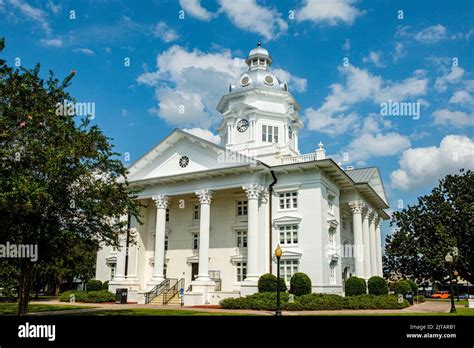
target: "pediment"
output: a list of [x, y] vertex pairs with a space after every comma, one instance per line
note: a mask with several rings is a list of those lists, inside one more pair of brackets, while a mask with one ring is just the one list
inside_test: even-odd
[[249, 164], [253, 162], [250, 158], [226, 149], [223, 147], [210, 142], [178, 129], [176, 129], [161, 142], [150, 151], [128, 168], [129, 173], [128, 178], [130, 182], [149, 179], [209, 170], [211, 170]]

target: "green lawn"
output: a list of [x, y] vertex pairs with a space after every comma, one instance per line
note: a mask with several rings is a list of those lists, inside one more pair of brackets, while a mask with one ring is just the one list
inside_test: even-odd
[[429, 317], [434, 316], [474, 316], [474, 309], [470, 308], [462, 308], [456, 307], [457, 313], [451, 313], [445, 312], [441, 313], [437, 312], [407, 312], [391, 313], [392, 312], [385, 313], [372, 313], [362, 314], [358, 313], [352, 314], [309, 314], [307, 315], [336, 316], [425, 316]]
[[248, 314], [235, 313], [229, 312], [209, 312], [188, 310], [156, 309], [152, 309], [137, 308], [133, 309], [105, 310], [89, 312], [71, 314], [73, 315], [90, 316], [248, 316]]
[[[86, 306], [62, 305], [38, 304], [29, 304], [28, 308], [28, 312], [31, 313], [54, 311], [78, 309], [88, 308], [92, 308], [94, 307]], [[15, 315], [18, 311], [18, 307], [17, 303], [0, 303], [0, 315]]]

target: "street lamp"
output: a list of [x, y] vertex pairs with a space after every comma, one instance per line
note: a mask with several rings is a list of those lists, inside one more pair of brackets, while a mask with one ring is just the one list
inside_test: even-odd
[[282, 316], [281, 312], [280, 295], [280, 259], [282, 255], [282, 250], [279, 245], [278, 245], [274, 252], [277, 260], [277, 302], [276, 307], [275, 316]]
[[449, 271], [450, 287], [451, 297], [451, 306], [450, 313], [456, 313], [456, 310], [454, 302], [453, 291], [453, 276], [452, 269], [453, 257], [449, 252], [445, 257], [445, 261], [448, 263], [449, 267]]
[[459, 302], [459, 276], [458, 278], [459, 274], [455, 269], [454, 274], [456, 281], [456, 290], [457, 300], [455, 301]]

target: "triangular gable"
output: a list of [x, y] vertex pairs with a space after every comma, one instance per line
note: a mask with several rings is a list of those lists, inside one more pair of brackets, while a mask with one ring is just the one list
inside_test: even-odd
[[346, 173], [357, 183], [365, 183], [369, 184], [378, 195], [388, 204], [388, 200], [383, 183], [378, 167], [372, 167], [368, 168], [364, 168], [354, 169], [346, 171]]
[[150, 151], [134, 163], [128, 169], [128, 180], [131, 182], [135, 181], [174, 175], [211, 170], [236, 166], [254, 164], [255, 160], [241, 154], [228, 150], [223, 147], [210, 142], [179, 129], [176, 129]]

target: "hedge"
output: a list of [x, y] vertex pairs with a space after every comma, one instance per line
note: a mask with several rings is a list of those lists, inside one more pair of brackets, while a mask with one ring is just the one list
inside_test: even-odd
[[[361, 295], [348, 297], [344, 297], [333, 294], [318, 294], [314, 293], [296, 297], [295, 296], [293, 304], [288, 302], [289, 296], [286, 292], [281, 295], [281, 308], [288, 311], [303, 310], [329, 310], [352, 309], [400, 309], [408, 307], [409, 303], [406, 299], [400, 304], [396, 295]], [[228, 298], [221, 301], [220, 304], [224, 309], [249, 309], [274, 311], [276, 306], [276, 293], [265, 292], [267, 293], [259, 293], [244, 297], [236, 298]]]
[[[258, 281], [258, 289], [259, 293], [272, 292], [276, 292], [277, 288], [276, 276], [270, 273], [266, 273], [261, 276]], [[280, 276], [279, 282], [280, 290], [281, 292], [285, 292], [287, 291], [287, 287], [285, 281]]]
[[94, 291], [99, 291], [103, 289], [102, 286], [103, 286], [101, 281], [99, 280], [92, 279], [86, 282], [86, 290], [87, 292]]
[[103, 282], [102, 286], [102, 290], [107, 290], [108, 292], [109, 282], [110, 281], [107, 281]]
[[372, 276], [368, 281], [367, 286], [368, 284], [368, 293], [374, 295], [387, 295], [388, 293], [388, 289], [387, 282], [382, 277], [376, 276]]
[[301, 295], [311, 294], [312, 288], [311, 280], [310, 279], [306, 274], [301, 272], [297, 272], [291, 277], [290, 284], [290, 289], [289, 293], [293, 294], [297, 296], [303, 296]]
[[414, 297], [414, 301], [419, 302], [424, 302], [426, 301], [426, 297], [422, 295], [418, 295]]
[[345, 295], [348, 296], [353, 296], [362, 295], [367, 293], [366, 287], [366, 283], [364, 279], [353, 276], [349, 278], [348, 278], [345, 285]]
[[66, 291], [61, 294], [60, 299], [61, 302], [70, 302], [70, 295], [73, 294], [75, 295], [75, 301], [78, 302], [96, 303], [111, 302], [115, 302], [115, 295], [109, 291], [103, 290], [98, 291], [92, 291], [88, 292], [80, 291]]
[[418, 292], [418, 286], [416, 282], [412, 280], [406, 280], [409, 284], [411, 288], [411, 290], [415, 296]]
[[401, 294], [405, 296], [407, 293], [412, 292], [412, 287], [411, 287], [409, 282], [405, 280], [402, 280], [398, 282], [395, 289], [395, 293], [397, 294]]

